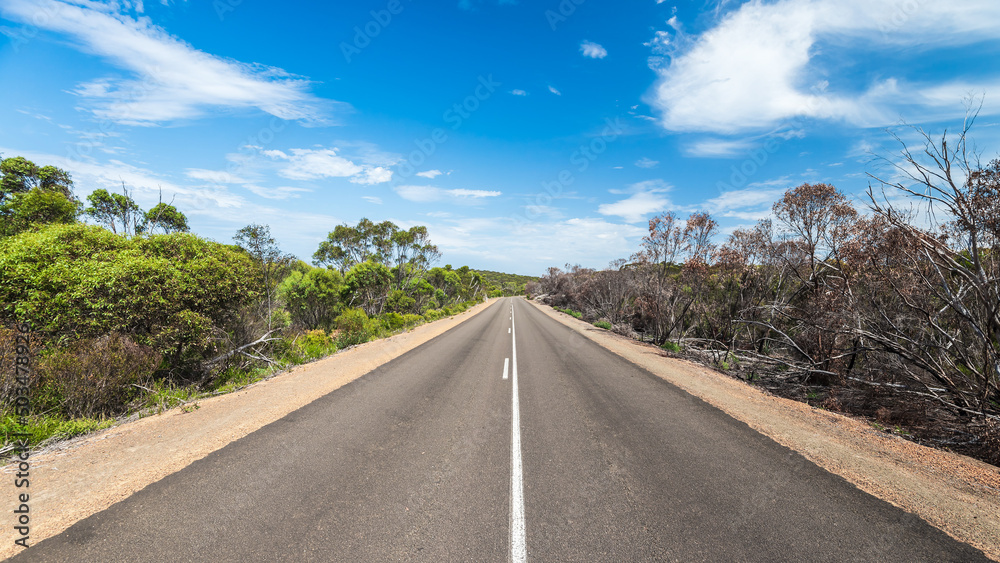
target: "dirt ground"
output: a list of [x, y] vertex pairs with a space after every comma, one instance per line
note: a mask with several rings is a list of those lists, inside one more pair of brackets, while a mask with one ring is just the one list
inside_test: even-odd
[[[197, 460], [317, 399], [469, 319], [496, 301], [492, 299], [455, 316], [419, 326], [411, 331], [351, 348], [324, 359], [296, 367], [234, 393], [197, 401], [200, 408], [188, 413], [176, 408], [161, 414], [123, 423], [102, 431], [58, 444], [30, 457], [30, 546], [61, 532], [76, 522], [104, 509]], [[14, 544], [13, 513], [17, 494], [26, 492], [14, 486], [15, 465], [3, 467], [2, 485], [3, 513], [8, 516], [0, 524], [0, 559], [6, 559], [22, 549]]]
[[867, 423], [791, 400], [773, 396], [745, 383], [691, 362], [667, 357], [656, 346], [639, 342], [593, 326], [543, 305], [533, 302], [541, 311], [602, 346], [709, 403], [779, 443], [800, 453], [821, 467], [844, 478], [860, 489], [918, 516], [957, 539], [983, 550], [990, 558], [1000, 561], [1000, 469], [969, 457], [930, 448], [874, 430]]

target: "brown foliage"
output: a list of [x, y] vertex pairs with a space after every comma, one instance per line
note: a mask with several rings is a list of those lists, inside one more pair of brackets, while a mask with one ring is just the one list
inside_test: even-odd
[[73, 417], [115, 416], [126, 411], [129, 404], [137, 395], [139, 390], [136, 386], [146, 384], [162, 359], [152, 348], [135, 344], [128, 336], [112, 333], [99, 338], [80, 340], [41, 359], [38, 364], [38, 372], [43, 392], [62, 402], [64, 414]]

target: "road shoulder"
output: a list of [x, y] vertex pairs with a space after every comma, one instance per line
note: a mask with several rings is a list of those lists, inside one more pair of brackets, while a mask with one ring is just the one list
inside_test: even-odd
[[[236, 392], [198, 401], [199, 409], [185, 413], [179, 407], [160, 414], [121, 424], [64, 444], [60, 448], [31, 455], [31, 513], [30, 546], [60, 533], [78, 521], [103, 510], [199, 459], [273, 422], [444, 333], [487, 309], [497, 299], [491, 299], [460, 314], [416, 327], [411, 331], [360, 345], [315, 362], [298, 366]], [[3, 496], [6, 515], [12, 515], [19, 490], [14, 487], [15, 464], [3, 468]], [[0, 559], [9, 557], [23, 549], [13, 544], [12, 528], [5, 524]]]
[[798, 452], [824, 469], [842, 477], [863, 491], [916, 515], [960, 541], [976, 547], [993, 559], [1000, 561], [1000, 469], [967, 457], [926, 447], [875, 431], [864, 422], [797, 402], [769, 395], [749, 385], [688, 361], [666, 357], [658, 348], [623, 337], [558, 312], [547, 306], [532, 302], [540, 311], [601, 346], [712, 405], [779, 443]]

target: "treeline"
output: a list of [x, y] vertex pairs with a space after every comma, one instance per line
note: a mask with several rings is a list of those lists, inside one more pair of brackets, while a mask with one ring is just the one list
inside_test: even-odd
[[[70, 174], [17, 157], [0, 161], [0, 403], [0, 429], [7, 435], [18, 430], [33, 434], [35, 442], [56, 434], [71, 434], [108, 423], [108, 418], [148, 408], [164, 408], [208, 394], [232, 390], [284, 367], [462, 311], [498, 290], [470, 268], [433, 267], [440, 255], [423, 226], [404, 230], [389, 222], [376, 223], [364, 218], [355, 226], [337, 225], [315, 252], [313, 266], [284, 253], [266, 225], [248, 225], [235, 234], [232, 245], [207, 240], [188, 232], [187, 218], [171, 204], [162, 202], [149, 210], [142, 210], [123, 187], [121, 195], [97, 189], [83, 202], [75, 197]], [[28, 391], [34, 415], [25, 427], [13, 416], [12, 401], [20, 390], [14, 378], [14, 325], [27, 322], [32, 328], [33, 371]]]
[[[825, 388], [823, 407], [851, 411], [845, 388], [865, 389], [864, 411], [891, 425], [904, 420], [915, 426], [958, 420], [956, 435], [940, 437], [943, 443], [968, 445], [980, 458], [1000, 462], [1000, 259], [1000, 160], [981, 166], [965, 159], [965, 131], [956, 143], [926, 141], [926, 162], [904, 148], [894, 171], [903, 181], [874, 179], [864, 214], [831, 184], [804, 184], [788, 191], [773, 205], [772, 218], [734, 232], [717, 245], [718, 225], [707, 213], [695, 213], [683, 221], [670, 212], [652, 219], [639, 252], [600, 271], [577, 267], [553, 268], [528, 291], [555, 306], [581, 312], [585, 319], [678, 352], [683, 349], [707, 351], [723, 369], [743, 364], [742, 375], [748, 379], [768, 378], [777, 385], [803, 387], [810, 396]], [[900, 201], [915, 205], [902, 210]]]
[[490, 297], [500, 297], [518, 295], [525, 295], [527, 283], [538, 281], [538, 276], [529, 276], [484, 270], [476, 270], [487, 284], [493, 288], [490, 292]]

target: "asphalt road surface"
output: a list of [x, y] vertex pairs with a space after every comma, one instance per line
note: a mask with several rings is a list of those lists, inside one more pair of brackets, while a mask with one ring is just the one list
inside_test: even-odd
[[919, 519], [865, 493], [710, 406], [570, 331], [519, 299], [504, 299], [452, 330], [318, 400], [245, 437], [18, 555], [13, 561], [525, 561], [980, 561], [984, 556]]

